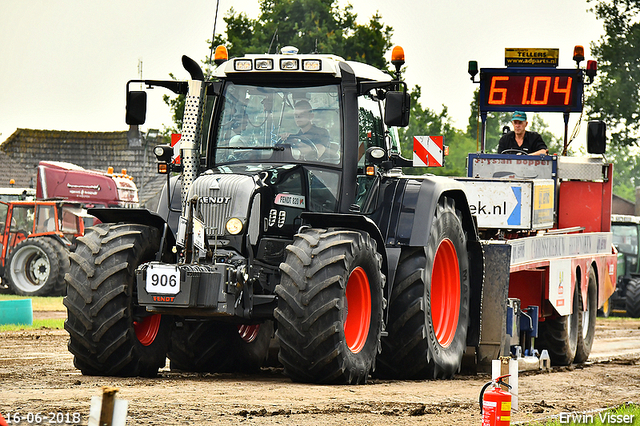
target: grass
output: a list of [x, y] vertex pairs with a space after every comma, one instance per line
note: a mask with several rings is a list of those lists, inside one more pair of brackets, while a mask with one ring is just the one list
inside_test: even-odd
[[0, 332], [27, 330], [50, 329], [63, 329], [65, 319], [61, 318], [62, 319], [34, 319], [32, 325], [18, 324], [10, 324], [0, 325]]
[[[32, 299], [32, 311], [66, 311], [62, 301], [64, 297], [34, 297], [0, 294], [0, 301], [11, 300]], [[34, 319], [32, 325], [21, 325], [12, 324], [0, 325], [0, 332], [23, 330], [52, 329], [63, 329], [64, 319], [60, 318], [61, 319]]]
[[600, 426], [615, 424], [637, 424], [640, 419], [640, 405], [629, 403], [621, 406], [601, 411], [582, 413], [578, 412], [570, 413], [563, 413], [562, 417], [557, 417], [552, 420], [527, 423], [530, 426], [548, 426], [571, 425], [587, 425], [585, 424]]
[[62, 301], [64, 297], [34, 297], [11, 295], [4, 294], [0, 294], [0, 301], [7, 300], [11, 300], [32, 299], [32, 305], [33, 311], [66, 311]]

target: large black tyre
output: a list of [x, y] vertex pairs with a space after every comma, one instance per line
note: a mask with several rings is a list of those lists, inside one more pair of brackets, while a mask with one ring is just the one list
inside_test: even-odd
[[626, 288], [625, 297], [625, 307], [628, 317], [639, 318], [640, 316], [640, 280], [635, 279], [631, 279], [627, 284]]
[[547, 319], [539, 324], [539, 334], [538, 345], [539, 349], [547, 349], [552, 365], [566, 366], [571, 364], [575, 358], [578, 344], [578, 336], [580, 332], [581, 312], [581, 308], [579, 304], [579, 288], [576, 284], [576, 289], [573, 295], [573, 310], [572, 314], [564, 316], [559, 316], [551, 319]]
[[265, 364], [269, 351], [269, 346], [273, 333], [273, 321], [267, 321], [261, 324], [249, 325], [241, 325], [212, 321], [190, 322], [185, 321], [179, 326], [174, 327], [171, 337], [171, 347], [168, 354], [172, 370], [215, 373], [220, 372], [253, 372], [258, 370]]
[[469, 265], [465, 235], [460, 218], [451, 199], [444, 197], [438, 204], [428, 241], [427, 247], [403, 250], [396, 273], [396, 277], [389, 303], [390, 307], [387, 330], [389, 334], [382, 341], [382, 351], [380, 355], [376, 375], [387, 378], [410, 379], [441, 379], [449, 378], [459, 371], [466, 346], [470, 298]]
[[70, 270], [70, 261], [69, 257], [70, 253], [70, 249], [66, 246], [58, 241], [52, 239], [51, 241], [54, 248], [58, 257], [58, 261], [60, 270], [59, 276], [61, 279], [59, 282], [59, 287], [56, 291], [56, 295], [61, 296], [66, 296], [66, 283], [65, 279], [66, 275]]
[[294, 236], [293, 244], [288, 246], [286, 259], [280, 266], [282, 276], [280, 284], [275, 287], [279, 299], [275, 314], [278, 325], [276, 334], [280, 344], [279, 360], [288, 376], [294, 381], [333, 384], [363, 384], [374, 367], [382, 328], [383, 294], [385, 278], [381, 271], [382, 257], [377, 251], [375, 241], [365, 232], [341, 229], [304, 229]]
[[[589, 272], [587, 296], [587, 309], [580, 312], [580, 316], [578, 338], [576, 352], [574, 363], [582, 363], [586, 362], [590, 354], [594, 339], [597, 313], [597, 280], [595, 272], [592, 267]], [[582, 296], [580, 293], [580, 306], [582, 309]]]
[[70, 336], [68, 347], [74, 358], [74, 365], [86, 375], [129, 376], [155, 376], [159, 368], [165, 366], [172, 317], [157, 315], [150, 315], [137, 305], [134, 270], [141, 264], [154, 259], [160, 244], [160, 235], [158, 229], [136, 224], [100, 224], [88, 229], [83, 237], [77, 239], [77, 249], [70, 255], [71, 269], [67, 276], [68, 288], [64, 303], [68, 312], [65, 328]]
[[15, 246], [7, 259], [7, 266], [5, 270], [5, 277], [9, 288], [16, 294], [26, 296], [61, 296], [65, 288], [64, 276], [68, 271], [68, 257], [60, 255], [56, 245], [61, 246], [59, 242], [47, 237], [35, 237], [26, 239]]

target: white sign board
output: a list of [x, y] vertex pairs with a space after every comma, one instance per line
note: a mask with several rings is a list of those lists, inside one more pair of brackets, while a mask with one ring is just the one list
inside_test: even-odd
[[549, 300], [560, 315], [564, 316], [571, 314], [572, 300], [572, 276], [571, 259], [558, 259], [550, 261], [549, 268]]

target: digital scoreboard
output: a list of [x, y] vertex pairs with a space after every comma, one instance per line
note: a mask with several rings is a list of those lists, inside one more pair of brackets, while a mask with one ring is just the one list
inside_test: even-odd
[[501, 69], [481, 69], [480, 74], [480, 111], [512, 111], [517, 110], [537, 112], [582, 112], [583, 82], [583, 71], [579, 69], [529, 68], [503, 68]]

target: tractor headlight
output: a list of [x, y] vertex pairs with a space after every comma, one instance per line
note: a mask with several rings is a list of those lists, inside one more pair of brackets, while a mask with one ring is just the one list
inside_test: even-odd
[[242, 230], [243, 228], [243, 224], [241, 220], [235, 217], [230, 219], [226, 222], [226, 229], [230, 234], [235, 235], [239, 234]]

